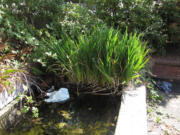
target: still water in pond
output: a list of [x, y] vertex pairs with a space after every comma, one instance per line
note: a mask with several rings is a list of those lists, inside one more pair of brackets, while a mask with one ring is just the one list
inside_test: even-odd
[[33, 119], [30, 115], [26, 115], [24, 119], [17, 125], [13, 128], [4, 131], [0, 131], [0, 135], [114, 135], [114, 133], [116, 122], [118, 112], [119, 108], [119, 103], [120, 99], [119, 98], [111, 97], [105, 96], [107, 97], [99, 96], [84, 96], [86, 97], [77, 98], [68, 102], [64, 104], [48, 104], [42, 103], [39, 107], [39, 118]]

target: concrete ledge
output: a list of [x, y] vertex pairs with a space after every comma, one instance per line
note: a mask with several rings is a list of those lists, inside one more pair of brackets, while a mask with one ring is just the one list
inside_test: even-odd
[[122, 96], [121, 107], [120, 109], [116, 127], [115, 134], [116, 135], [147, 135], [147, 117], [146, 98], [146, 90], [145, 86], [142, 86], [134, 90], [124, 91], [124, 92]]
[[1, 110], [0, 111], [0, 129], [3, 129], [7, 127], [9, 125], [7, 124], [12, 124], [14, 121], [17, 114], [17, 108], [16, 108], [18, 104], [19, 101], [18, 100], [14, 100], [6, 106]]

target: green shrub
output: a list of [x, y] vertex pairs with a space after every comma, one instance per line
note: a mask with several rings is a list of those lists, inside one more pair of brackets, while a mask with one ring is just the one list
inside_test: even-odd
[[63, 4], [63, 0], [30, 0], [26, 1], [22, 0], [1, 0], [2, 9], [5, 13], [6, 14], [10, 16], [15, 16], [13, 17], [19, 20], [26, 20], [28, 24], [30, 24], [36, 27], [37, 28], [41, 28], [45, 27], [45, 25], [55, 20], [61, 15], [62, 11], [61, 5]]
[[94, 29], [92, 34], [88, 35], [84, 35], [80, 34], [77, 41], [73, 40], [66, 36], [61, 40], [54, 40], [52, 39], [45, 43], [51, 48], [52, 52], [56, 54], [57, 60], [65, 73], [69, 78], [73, 82], [80, 84], [95, 84], [101, 86], [108, 86], [117, 87], [125, 83], [125, 84], [129, 81], [137, 76], [137, 72], [144, 66], [147, 61], [146, 55], [147, 55], [146, 45], [140, 40], [140, 36], [136, 34], [127, 34], [127, 31], [124, 35], [117, 31], [112, 28], [103, 27]]
[[69, 3], [65, 3], [61, 0], [36, 0], [38, 1], [30, 0], [26, 1], [22, 0], [1, 0], [2, 4], [1, 3], [0, 10], [2, 11], [2, 15], [0, 21], [0, 31], [4, 33], [4, 36], [16, 44], [25, 45], [30, 45], [32, 46], [39, 45], [39, 42], [45, 37], [50, 35], [55, 37], [60, 40], [61, 34], [65, 32], [66, 33], [73, 38], [76, 38], [79, 33], [87, 33], [91, 31], [94, 26], [101, 25], [103, 22], [99, 19], [96, 16], [92, 11], [83, 6], [79, 4]]
[[76, 39], [79, 33], [90, 33], [93, 29], [93, 27], [98, 26], [104, 23], [99, 19], [96, 16], [93, 12], [82, 5], [78, 4], [70, 3], [65, 3], [61, 0], [36, 0], [38, 1], [30, 0], [26, 1], [20, 0], [0, 0], [1, 4], [0, 9], [2, 16], [0, 16], [0, 33], [3, 33], [3, 37], [10, 42], [11, 47], [21, 49], [25, 47], [30, 46], [33, 48], [34, 52], [30, 59], [34, 62], [40, 62], [43, 66], [48, 67], [48, 65], [54, 64], [56, 62], [52, 58], [48, 48], [43, 43], [43, 39], [49, 37], [53, 37], [56, 39], [61, 39], [62, 33], [67, 33], [71, 38]]
[[[46, 25], [46, 28], [39, 30], [39, 33], [45, 33], [41, 36], [42, 38], [39, 43], [40, 44], [35, 50], [33, 57], [33, 61], [37, 61], [41, 63], [49, 69], [49, 65], [50, 67], [53, 62], [53, 64], [57, 62], [56, 61], [54, 58], [55, 57], [54, 54], [52, 54], [47, 46], [48, 45], [45, 45], [42, 39], [43, 39], [51, 40], [51, 38], [55, 38], [55, 40], [61, 39], [63, 34], [64, 33], [68, 34], [71, 38], [76, 40], [79, 34], [84, 34], [91, 33], [94, 27], [103, 25], [103, 21], [97, 18], [95, 14], [90, 10], [83, 6], [79, 4], [69, 3], [65, 3], [61, 5], [63, 10], [62, 15], [62, 17], [59, 17], [58, 20], [52, 22]], [[47, 37], [51, 37], [48, 39], [47, 38]]]
[[168, 38], [168, 42], [172, 44], [177, 44], [177, 46], [180, 41], [180, 13], [179, 15], [180, 11], [180, 2], [177, 0], [164, 0], [158, 5], [156, 11], [157, 9], [158, 14], [162, 17], [163, 21], [165, 24], [165, 26], [164, 26], [167, 30]]
[[94, 26], [102, 25], [103, 23], [103, 21], [102, 21], [98, 18], [97, 17], [92, 10], [90, 10], [84, 6], [83, 6], [79, 4], [70, 3], [66, 3], [62, 6], [63, 14], [61, 19], [60, 17], [57, 23], [55, 21], [55, 26], [56, 24], [59, 25], [60, 23], [60, 26], [63, 32], [67, 33], [69, 35], [73, 38], [76, 38], [79, 33], [86, 33], [91, 32]]
[[23, 47], [29, 45], [33, 46], [38, 45], [42, 35], [41, 31], [43, 31], [40, 29], [46, 29], [46, 25], [52, 21], [55, 21], [57, 17], [61, 12], [61, 0], [48, 0], [50, 1], [42, 0], [36, 0], [38, 1], [30, 0], [26, 1], [22, 0], [1, 0], [1, 5], [0, 10], [2, 11], [2, 15], [0, 21], [0, 30], [4, 35], [5, 38], [8, 38], [9, 41], [11, 41], [11, 46], [13, 43], [16, 48], [18, 46]]
[[145, 40], [148, 41], [148, 47], [153, 49], [154, 50], [159, 52], [163, 51], [166, 44], [167, 36], [167, 29], [165, 29], [164, 25], [165, 25], [161, 17], [157, 12], [155, 8], [154, 0], [89, 0], [89, 1], [88, 5], [92, 3], [92, 7], [95, 7], [97, 16], [106, 22], [109, 26], [113, 26], [115, 28], [119, 28], [123, 31], [125, 31], [127, 26], [128, 28], [129, 33], [137, 31], [138, 33], [142, 33]]

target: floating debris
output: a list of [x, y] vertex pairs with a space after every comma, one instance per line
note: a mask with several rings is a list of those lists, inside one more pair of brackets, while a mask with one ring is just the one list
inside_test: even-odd
[[51, 88], [46, 91], [49, 92], [55, 91], [55, 87], [53, 85]]
[[68, 120], [72, 118], [69, 112], [68, 112], [64, 110], [63, 110], [59, 112], [60, 115], [64, 117], [64, 118]]
[[44, 100], [45, 102], [50, 103], [63, 103], [67, 101], [70, 97], [69, 92], [67, 88], [61, 88], [57, 91], [55, 91], [46, 93], [46, 96], [50, 97], [49, 98]]
[[172, 90], [171, 91], [172, 84], [170, 82], [164, 81], [158, 81], [157, 83], [158, 87], [162, 89], [166, 94], [169, 94]]

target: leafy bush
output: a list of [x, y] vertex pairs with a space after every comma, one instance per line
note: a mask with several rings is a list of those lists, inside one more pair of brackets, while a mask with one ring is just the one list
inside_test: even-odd
[[19, 20], [26, 20], [28, 24], [34, 25], [37, 28], [41, 28], [45, 27], [45, 25], [57, 19], [61, 14], [62, 10], [61, 5], [63, 4], [63, 0], [35, 0], [37, 1], [31, 0], [26, 1], [22, 0], [1, 0], [2, 9], [4, 12], [6, 14], [10, 16], [15, 16], [13, 17]]
[[21, 48], [27, 46], [25, 45], [30, 45], [36, 48], [38, 47], [42, 39], [43, 38], [51, 35], [59, 39], [61, 38], [61, 34], [64, 32], [68, 33], [71, 37], [75, 38], [77, 35], [77, 33], [86, 33], [90, 31], [96, 25], [102, 23], [95, 15], [95, 14], [86, 8], [78, 4], [68, 3], [64, 3], [60, 0], [49, 0], [51, 1], [43, 0], [36, 0], [38, 1], [31, 0], [27, 1], [19, 0], [1, 0], [1, 4], [0, 9], [1, 13], [0, 26], [0, 32], [2, 32], [4, 38], [8, 39], [12, 46], [16, 48], [20, 47]]
[[47, 66], [53, 64], [55, 61], [48, 55], [51, 55], [48, 50], [47, 46], [43, 45], [43, 39], [49, 37], [53, 37], [56, 39], [61, 39], [62, 33], [67, 33], [71, 38], [76, 39], [79, 33], [90, 33], [93, 29], [93, 27], [101, 25], [103, 22], [99, 19], [96, 16], [93, 12], [82, 5], [78, 4], [70, 3], [65, 3], [61, 0], [49, 0], [51, 1], [43, 0], [36, 0], [38, 1], [31, 0], [27, 1], [19, 0], [1, 0], [1, 4], [0, 9], [2, 11], [2, 15], [0, 21], [0, 30], [3, 34], [4, 38], [11, 42], [11, 47], [16, 48], [23, 48], [30, 45], [34, 51], [33, 55], [31, 55], [32, 61], [37, 62], [37, 61], [43, 64], [43, 66]]
[[66, 3], [62, 5], [62, 10], [63, 10], [62, 14], [62, 18], [59, 18], [57, 22], [53, 22], [51, 25], [53, 30], [53, 25], [54, 25], [56, 29], [59, 24], [61, 29], [61, 30], [69, 35], [73, 38], [76, 38], [79, 33], [86, 33], [91, 32], [94, 26], [102, 25], [103, 23], [100, 19], [96, 17], [96, 16], [92, 10], [90, 10], [84, 6], [83, 6], [79, 4], [70, 3]]
[[144, 38], [145, 39], [149, 42], [148, 44], [149, 46], [147, 47], [155, 49], [155, 51], [161, 51], [163, 50], [166, 43], [167, 37], [166, 31], [168, 30], [163, 26], [165, 25], [161, 17], [157, 12], [155, 8], [154, 0], [125, 0], [89, 0], [89, 1], [88, 5], [90, 2], [93, 6], [91, 7], [95, 7], [97, 16], [106, 22], [109, 26], [113, 26], [115, 28], [119, 28], [123, 31], [125, 31], [127, 26], [129, 33], [137, 31], [138, 33], [142, 33]]
[[163, 26], [167, 29], [168, 39], [169, 43], [176, 44], [178, 44], [180, 41], [180, 13], [179, 15], [180, 11], [180, 2], [179, 4], [178, 0], [163, 0], [157, 7], [157, 9], [156, 9], [158, 13], [162, 18], [164, 23], [165, 23], [165, 26]]
[[75, 40], [71, 40], [68, 36], [64, 36], [63, 40], [52, 40], [54, 39], [48, 40], [52, 42], [45, 42], [51, 48], [52, 52], [56, 54], [57, 60], [63, 69], [63, 70], [70, 80], [79, 84], [95, 84], [100, 86], [104, 86], [104, 85], [108, 86], [117, 87], [123, 84], [136, 77], [137, 77], [137, 72], [144, 66], [147, 61], [146, 56], [147, 55], [146, 46], [140, 39], [140, 35], [134, 34], [127, 35], [127, 31], [124, 35], [117, 31], [112, 28], [103, 27], [94, 29], [93, 34], [87, 35], [80, 34], [77, 41]]
[[[72, 37], [76, 36], [78, 32], [79, 33], [85, 33], [90, 31], [94, 25], [98, 25], [102, 24], [102, 21], [96, 17], [94, 13], [90, 10], [79, 4], [67, 3], [65, 3], [61, 0], [49, 0], [51, 1], [43, 0], [36, 0], [38, 1], [31, 0], [27, 1], [19, 0], [6, 0], [2, 1], [1, 11], [3, 11], [1, 20], [0, 21], [0, 26], [1, 30], [5, 33], [7, 33], [8, 37], [23, 41], [24, 43], [24, 40], [28, 41], [39, 40], [43, 35], [43, 31], [48, 31], [49, 34], [54, 36], [57, 38], [61, 38], [62, 31], [67, 33]], [[31, 42], [30, 42], [29, 44], [35, 44]]]
[[56, 63], [56, 60], [54, 60], [55, 55], [51, 53], [47, 46], [48, 45], [45, 45], [42, 39], [52, 40], [51, 39], [51, 38], [60, 39], [63, 34], [64, 33], [68, 34], [72, 39], [77, 39], [78, 35], [82, 33], [82, 34], [91, 33], [93, 29], [93, 27], [97, 26], [101, 26], [103, 23], [101, 20], [96, 17], [94, 13], [83, 6], [78, 4], [70, 3], [65, 3], [61, 5], [63, 10], [62, 15], [63, 16], [56, 21], [54, 21], [47, 25], [46, 29], [40, 30], [39, 29], [39, 33], [45, 33], [43, 34], [42, 34], [42, 38], [39, 42], [40, 46], [39, 44], [38, 48], [35, 48], [35, 51], [33, 59], [35, 61], [41, 62], [44, 66], [51, 65], [52, 63]]

